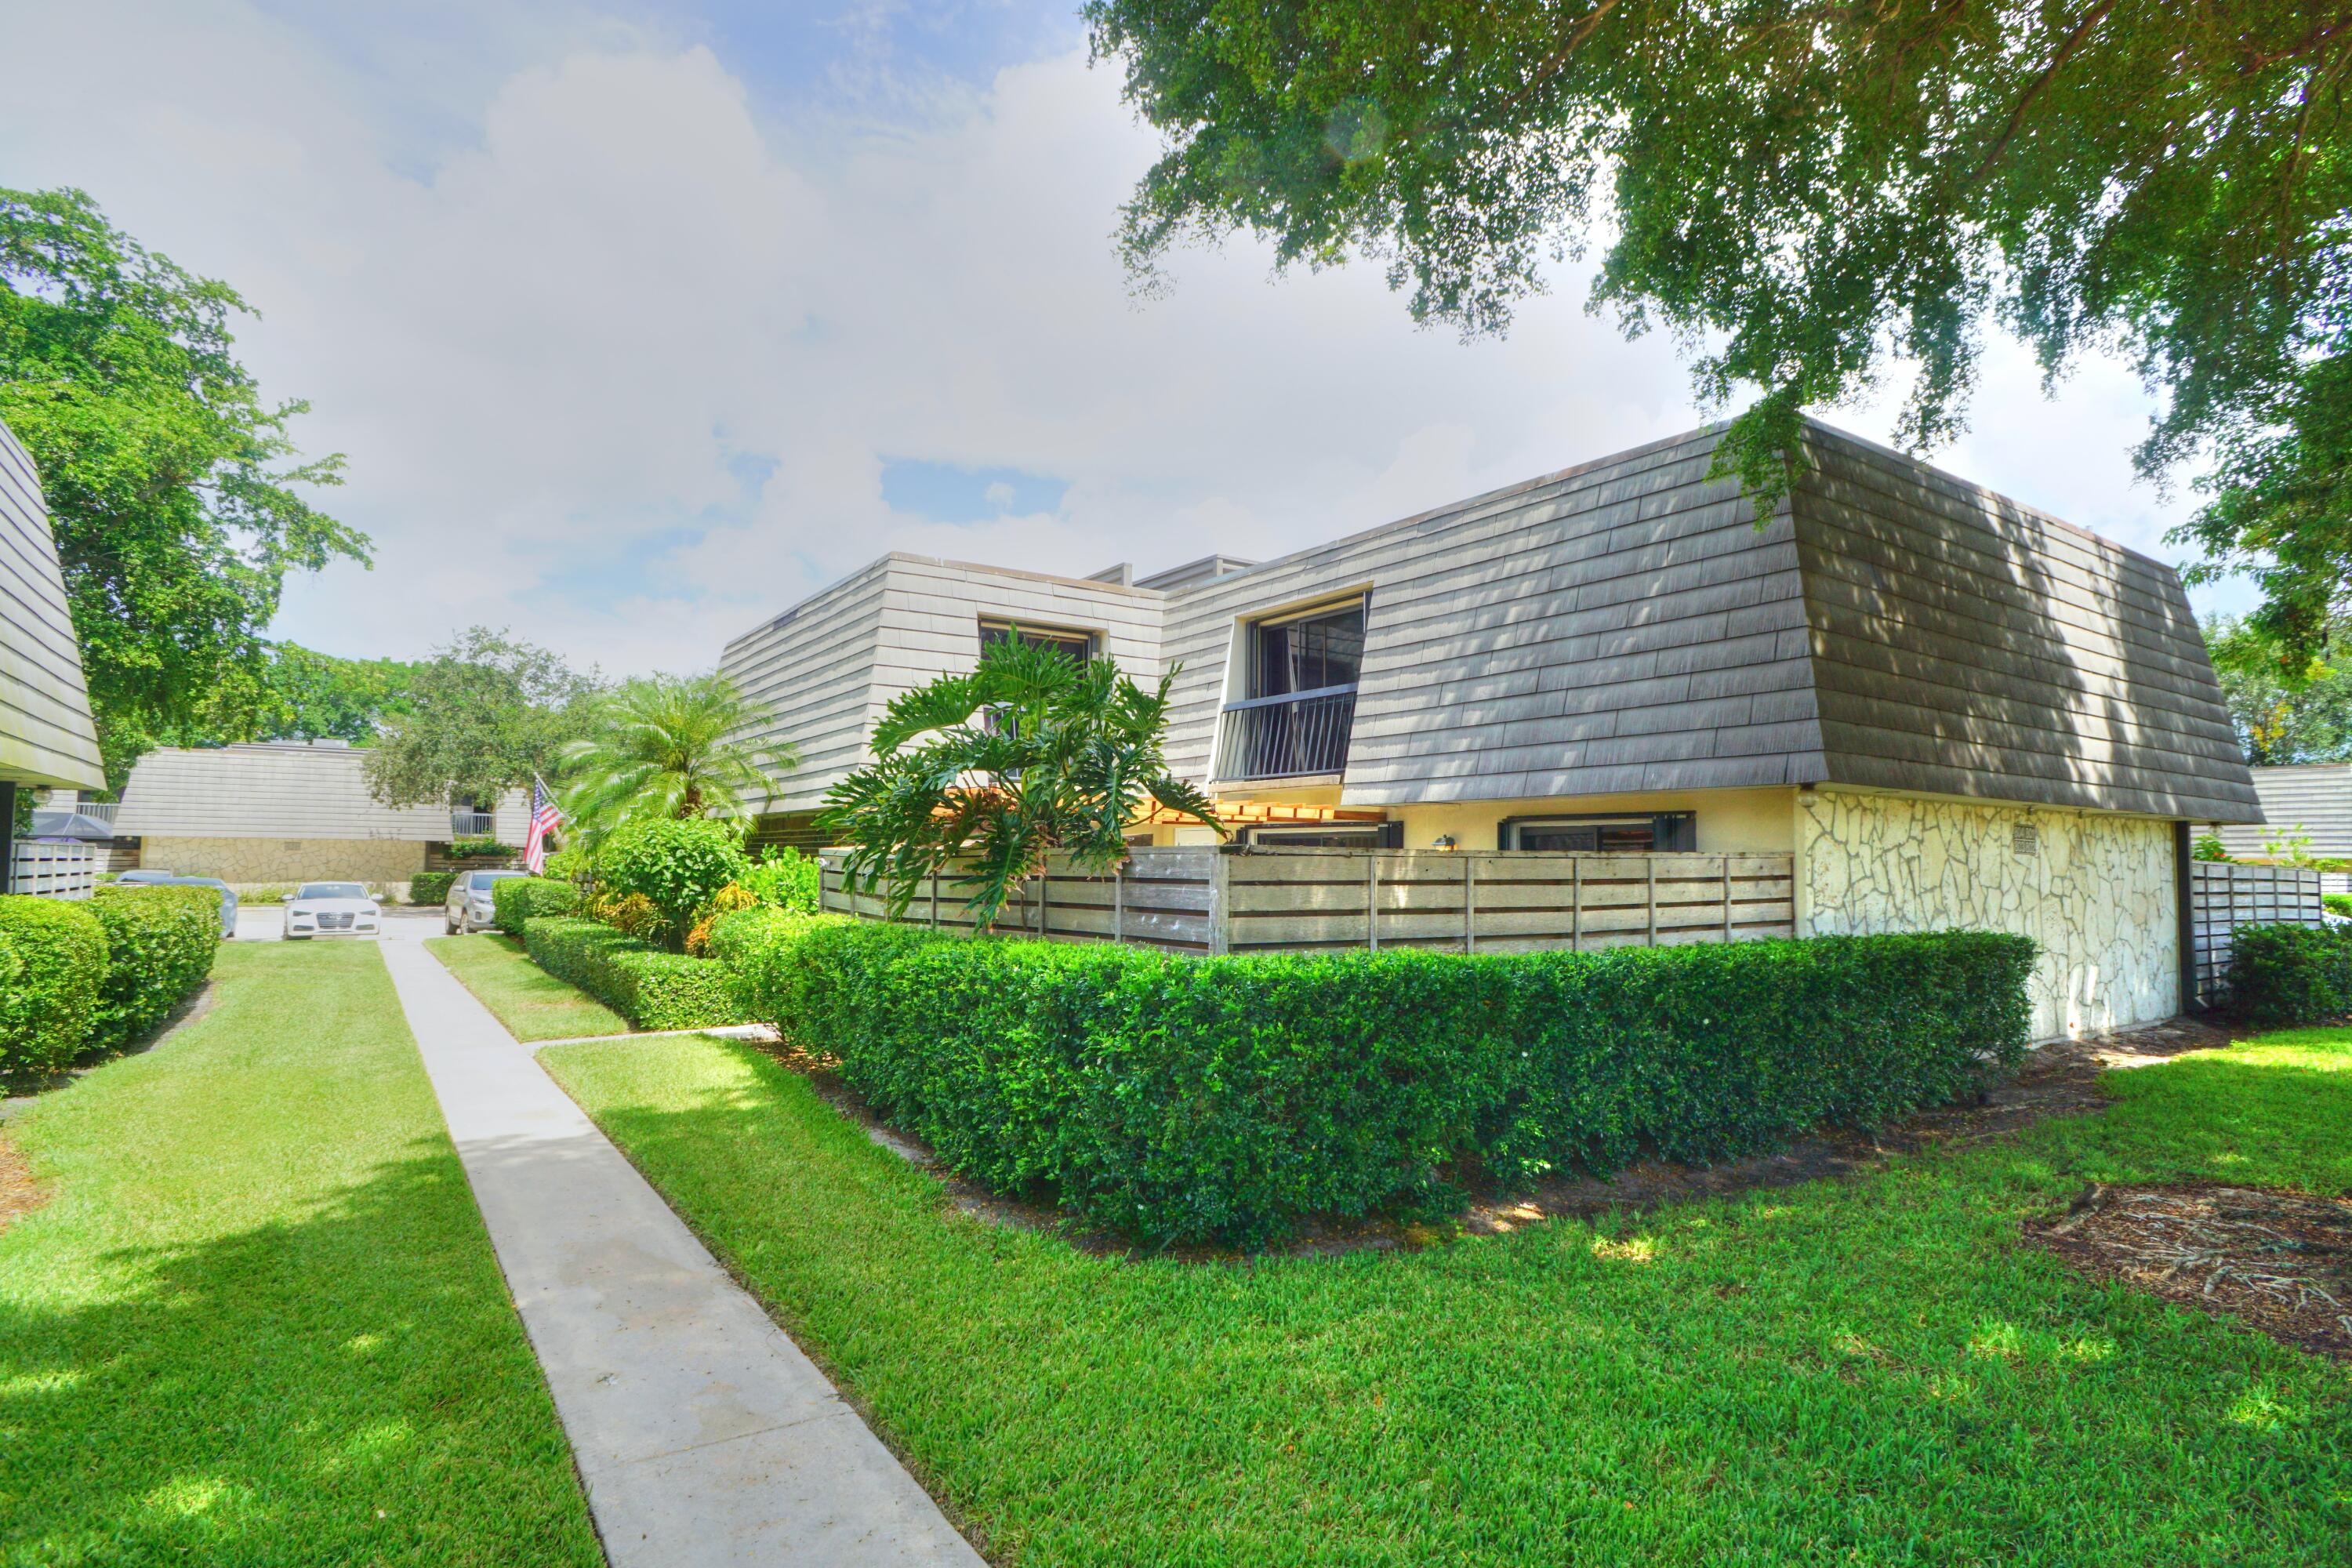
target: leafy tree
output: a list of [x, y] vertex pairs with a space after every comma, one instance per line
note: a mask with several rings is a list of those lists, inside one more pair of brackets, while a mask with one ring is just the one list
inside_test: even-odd
[[2204, 624], [2208, 647], [2247, 761], [2251, 765], [2341, 761], [2352, 756], [2352, 628], [2339, 627], [2329, 636], [2319, 657], [2291, 652], [2257, 620], [2216, 616]]
[[676, 677], [658, 674], [626, 681], [597, 703], [589, 732], [565, 747], [562, 758], [569, 779], [565, 803], [572, 817], [592, 834], [626, 817], [648, 816], [681, 818], [743, 816], [771, 792], [772, 774], [797, 764], [790, 746], [741, 739], [766, 717], [722, 675]]
[[72, 190], [38, 193], [0, 189], [0, 416], [28, 449], [44, 483], [109, 778], [119, 787], [138, 754], [200, 721], [247, 734], [258, 715], [234, 703], [259, 700], [269, 655], [261, 634], [276, 612], [286, 574], [367, 557], [365, 537], [311, 506], [299, 489], [341, 482], [340, 456], [302, 462], [289, 431], [303, 402], [268, 403], [233, 352], [230, 316], [250, 310], [226, 283], [195, 277], [114, 228], [87, 195]]
[[564, 747], [585, 733], [600, 687], [595, 675], [574, 672], [559, 655], [485, 627], [473, 626], [414, 669], [408, 684], [407, 710], [393, 715], [365, 764], [371, 793], [390, 806], [494, 801], [507, 789], [529, 784], [534, 774], [552, 773]]
[[1147, 692], [1104, 658], [1080, 663], [1057, 648], [1024, 646], [1015, 638], [988, 644], [973, 674], [946, 677], [894, 699], [873, 731], [874, 762], [833, 785], [817, 823], [848, 847], [846, 874], [867, 890], [882, 886], [894, 912], [902, 912], [925, 878], [969, 860], [970, 870], [957, 873], [979, 925], [992, 925], [1022, 881], [1043, 868], [1049, 852], [1066, 851], [1083, 867], [1103, 870], [1125, 858], [1127, 827], [1146, 798], [1223, 831], [1203, 793], [1169, 773], [1162, 751], [1171, 673]]
[[1717, 458], [1766, 504], [1790, 485], [1801, 415], [1907, 376], [1903, 438], [1931, 446], [1960, 428], [1989, 316], [2030, 342], [2053, 381], [2086, 347], [2119, 347], [2167, 401], [2136, 459], [2153, 476], [2210, 447], [2211, 502], [2188, 531], [2219, 572], [2253, 566], [2266, 587], [2265, 629], [2311, 652], [2352, 570], [2352, 18], [2339, 0], [2078, 0], [2040, 5], [1830, 0], [1088, 0], [1095, 50], [1123, 62], [1129, 98], [1170, 142], [1126, 210], [1122, 246], [1147, 285], [1172, 245], [1247, 230], [1271, 241], [1278, 267], [1376, 258], [1420, 320], [1499, 332], [1550, 261], [1605, 234], [1592, 305], [1615, 309], [1629, 332], [1663, 325], [1689, 347], [1702, 395], [1718, 407], [1754, 389]]

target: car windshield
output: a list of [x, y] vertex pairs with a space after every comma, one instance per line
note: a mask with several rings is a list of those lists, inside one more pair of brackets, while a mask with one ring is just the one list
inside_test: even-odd
[[525, 874], [509, 870], [495, 871], [476, 872], [471, 874], [470, 886], [476, 889], [487, 889], [497, 880], [510, 879]]
[[316, 882], [303, 884], [299, 888], [298, 898], [304, 900], [365, 900], [369, 896], [366, 888], [362, 884], [348, 882]]

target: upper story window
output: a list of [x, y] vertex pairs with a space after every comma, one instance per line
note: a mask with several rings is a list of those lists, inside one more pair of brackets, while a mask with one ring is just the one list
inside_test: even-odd
[[982, 647], [1017, 638], [1024, 646], [1060, 650], [1076, 662], [1083, 664], [1094, 657], [1097, 651], [1097, 637], [1091, 633], [1055, 628], [1034, 626], [1007, 620], [982, 619], [980, 626]]
[[1360, 600], [1341, 606], [1327, 607], [1293, 617], [1258, 622], [1252, 628], [1250, 697], [1260, 698], [1355, 686], [1359, 680], [1365, 642], [1365, 605]]
[[1230, 780], [1262, 780], [1335, 774], [1345, 770], [1365, 642], [1365, 604], [1360, 599], [1244, 625], [1246, 696], [1224, 706], [1215, 776]]

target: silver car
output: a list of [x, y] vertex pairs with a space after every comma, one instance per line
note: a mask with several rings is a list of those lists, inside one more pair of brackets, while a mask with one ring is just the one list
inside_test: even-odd
[[494, 928], [496, 921], [493, 889], [496, 881], [529, 875], [517, 870], [474, 870], [460, 874], [452, 879], [445, 906], [445, 928], [449, 934], [467, 934]]
[[380, 935], [381, 908], [363, 884], [352, 882], [314, 882], [300, 884], [296, 892], [287, 895], [283, 936], [289, 941], [327, 937], [372, 938]]

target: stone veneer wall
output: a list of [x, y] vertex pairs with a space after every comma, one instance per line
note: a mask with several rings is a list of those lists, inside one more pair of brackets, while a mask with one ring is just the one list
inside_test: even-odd
[[422, 842], [389, 839], [297, 839], [150, 836], [143, 837], [140, 864], [186, 875], [215, 878], [233, 884], [271, 884], [319, 879], [346, 879], [376, 882], [404, 882], [424, 869], [425, 847]]
[[[2043, 946], [2032, 984], [2034, 1039], [2054, 1039], [2166, 1018], [2179, 1012], [2178, 916], [2173, 825], [2155, 818], [1822, 789], [1798, 796], [1796, 833], [1796, 928], [1799, 935], [1939, 930], [1955, 927], [2009, 931], [2033, 937]], [[2012, 835], [2023, 824], [2036, 828], [2037, 853], [2020, 856]]]

